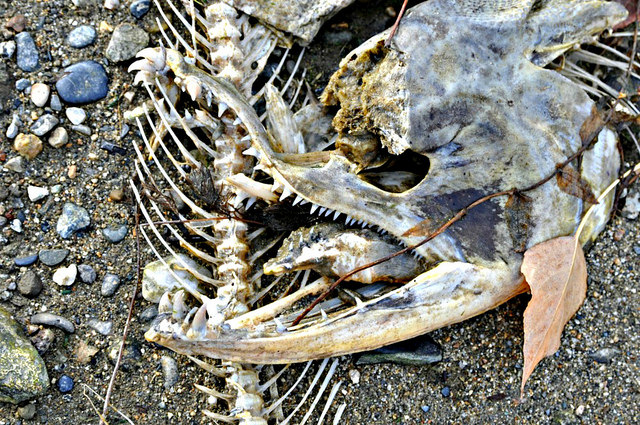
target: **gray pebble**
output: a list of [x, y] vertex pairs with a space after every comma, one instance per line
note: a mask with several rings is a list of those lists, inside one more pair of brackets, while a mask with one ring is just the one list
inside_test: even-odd
[[123, 240], [127, 233], [127, 226], [123, 224], [122, 225], [110, 226], [102, 230], [104, 236], [109, 242], [113, 243], [117, 243]]
[[50, 100], [50, 106], [53, 111], [61, 111], [62, 109], [62, 105], [59, 96], [56, 94], [52, 94]]
[[61, 264], [66, 258], [70, 251], [67, 249], [49, 249], [47, 250], [41, 250], [38, 255], [40, 261], [44, 264], [48, 266], [55, 266]]
[[2, 227], [6, 225], [7, 221], [8, 221], [6, 217], [2, 216], [0, 216], [0, 227]]
[[11, 58], [13, 55], [16, 49], [16, 43], [13, 39], [8, 41], [2, 42], [0, 44], [0, 56], [7, 58]]
[[25, 160], [22, 156], [18, 156], [8, 160], [4, 165], [4, 168], [17, 173], [24, 173], [25, 171]]
[[95, 319], [90, 319], [87, 323], [89, 327], [90, 327], [102, 335], [106, 336], [110, 335], [112, 328], [113, 323], [110, 321], [102, 321]]
[[140, 313], [139, 318], [141, 322], [146, 323], [150, 322], [157, 317], [158, 313], [158, 310], [157, 305], [154, 304], [144, 310]]
[[84, 208], [72, 203], [68, 202], [64, 204], [62, 213], [58, 219], [56, 229], [57, 233], [64, 239], [68, 239], [77, 231], [87, 228], [90, 224], [90, 217], [88, 211]]
[[68, 333], [74, 333], [75, 327], [72, 322], [65, 318], [61, 316], [46, 312], [44, 313], [39, 313], [32, 316], [30, 320], [31, 324], [38, 325], [43, 325], [56, 327], [63, 330]]
[[65, 112], [67, 117], [70, 121], [72, 124], [77, 125], [82, 124], [86, 118], [87, 114], [86, 113], [82, 108], [76, 107], [69, 107], [71, 108], [67, 108]]
[[18, 409], [18, 414], [22, 419], [29, 420], [34, 418], [36, 412], [36, 408], [34, 404], [27, 404], [26, 406], [20, 407]]
[[49, 145], [55, 148], [59, 148], [67, 144], [68, 140], [68, 134], [67, 130], [63, 127], [57, 127], [50, 136], [48, 140]]
[[149, 35], [142, 29], [129, 23], [124, 23], [116, 27], [108, 44], [105, 54], [108, 59], [113, 62], [120, 62], [128, 60], [134, 57], [136, 53], [146, 47], [149, 42]]
[[6, 133], [6, 137], [10, 139], [14, 139], [18, 134], [19, 132], [19, 127], [21, 124], [21, 122], [18, 115], [14, 113], [12, 120], [12, 121], [8, 127]]
[[106, 297], [110, 297], [110, 296], [114, 295], [120, 284], [120, 280], [119, 276], [111, 273], [107, 273], [104, 278], [102, 284], [101, 290], [101, 294]]
[[42, 136], [50, 131], [59, 123], [59, 119], [53, 115], [47, 114], [40, 117], [30, 128], [31, 132], [37, 136]]
[[324, 36], [324, 38], [328, 44], [335, 45], [344, 45], [348, 43], [353, 39], [354, 35], [352, 32], [345, 30], [340, 31], [328, 31]]
[[80, 278], [84, 283], [89, 284], [93, 283], [96, 279], [96, 273], [92, 266], [84, 264], [80, 264], [82, 265], [78, 265], [78, 269], [80, 277]]
[[108, 78], [104, 67], [100, 64], [91, 60], [79, 62], [65, 68], [56, 84], [56, 88], [60, 97], [66, 102], [72, 104], [80, 104], [93, 102], [106, 97], [108, 90]]
[[613, 348], [603, 348], [593, 353], [589, 354], [589, 358], [590, 357], [597, 362], [603, 364], [609, 364], [613, 358], [617, 356], [621, 353], [620, 350]]
[[38, 331], [37, 334], [31, 337], [31, 341], [34, 346], [40, 355], [42, 355], [47, 352], [55, 340], [55, 333], [50, 329], [45, 328]]
[[136, 0], [132, 2], [130, 8], [130, 12], [135, 18], [139, 19], [143, 17], [143, 16], [147, 14], [150, 8], [150, 0]]
[[91, 135], [91, 130], [89, 126], [85, 125], [75, 125], [71, 126], [71, 129], [76, 132], [84, 135], [89, 136]]
[[168, 390], [174, 386], [178, 382], [179, 376], [178, 372], [177, 363], [172, 357], [168, 356], [162, 356], [160, 360], [164, 376], [164, 387]]
[[28, 298], [33, 298], [37, 297], [42, 290], [43, 286], [40, 278], [33, 270], [28, 270], [21, 278], [18, 284], [18, 291], [24, 296]]
[[82, 25], [75, 28], [68, 34], [67, 39], [67, 43], [72, 47], [80, 49], [87, 46], [91, 44], [95, 41], [97, 33], [95, 29], [89, 25]]
[[38, 52], [34, 40], [28, 32], [21, 32], [14, 37], [17, 45], [17, 66], [22, 70], [26, 72], [31, 72], [38, 68], [39, 58]]
[[17, 90], [22, 92], [23, 91], [30, 87], [31, 87], [31, 82], [29, 79], [25, 78], [21, 78], [16, 81], [15, 86]]
[[119, 139], [123, 139], [128, 133], [130, 129], [129, 125], [125, 123], [126, 124], [123, 124], [119, 135]]
[[33, 254], [23, 257], [16, 258], [15, 257], [14, 262], [18, 267], [22, 267], [29, 266], [33, 264], [37, 261], [38, 257], [37, 254]]

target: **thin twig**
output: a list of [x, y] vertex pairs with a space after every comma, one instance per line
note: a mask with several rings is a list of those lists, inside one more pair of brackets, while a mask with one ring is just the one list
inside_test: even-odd
[[403, 16], [408, 3], [408, 0], [404, 0], [404, 1], [401, 8], [397, 18], [386, 41], [385, 42], [385, 47], [388, 47], [390, 44], [392, 39], [397, 31], [398, 28], [401, 20]]

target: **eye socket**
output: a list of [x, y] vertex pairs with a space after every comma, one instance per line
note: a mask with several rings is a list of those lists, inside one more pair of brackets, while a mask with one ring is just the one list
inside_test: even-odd
[[430, 166], [429, 158], [425, 156], [409, 150], [407, 150], [399, 156], [392, 156], [386, 163], [379, 167], [367, 169], [358, 174], [360, 178], [382, 190], [393, 193], [400, 193], [408, 191], [419, 184], [428, 174]]

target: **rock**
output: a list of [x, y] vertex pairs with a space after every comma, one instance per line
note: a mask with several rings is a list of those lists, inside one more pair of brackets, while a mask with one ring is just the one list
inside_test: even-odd
[[441, 394], [445, 397], [449, 397], [451, 394], [450, 388], [448, 387], [444, 387], [443, 389], [442, 387]]
[[50, 131], [59, 123], [59, 119], [53, 115], [49, 114], [45, 114], [38, 119], [30, 128], [31, 132], [37, 136], [42, 136]]
[[147, 14], [150, 8], [150, 0], [134, 0], [130, 6], [130, 12], [135, 18], [139, 19], [143, 17], [143, 16]]
[[157, 305], [154, 304], [144, 310], [140, 313], [139, 318], [141, 322], [146, 323], [151, 322], [158, 314], [158, 310]]
[[23, 229], [22, 223], [19, 219], [15, 219], [11, 221], [10, 228], [13, 230], [18, 233], [22, 233]]
[[72, 3], [77, 7], [88, 7], [97, 5], [99, 2], [99, 0], [72, 0]]
[[30, 160], [33, 159], [42, 151], [43, 147], [42, 142], [36, 135], [20, 133], [15, 139], [13, 147], [20, 155]]
[[361, 354], [356, 361], [356, 365], [361, 365], [383, 363], [393, 363], [405, 365], [426, 365], [436, 363], [442, 361], [442, 348], [428, 335], [423, 335], [412, 339], [400, 342]]
[[610, 364], [612, 359], [620, 354], [621, 352], [620, 350], [613, 348], [602, 348], [595, 352], [589, 354], [589, 357], [599, 363], [604, 364]]
[[14, 139], [18, 134], [19, 130], [19, 126], [21, 125], [21, 122], [18, 115], [13, 113], [13, 117], [11, 122], [7, 129], [6, 133], [6, 137], [10, 139]]
[[20, 327], [6, 310], [0, 307], [0, 378], [0, 402], [19, 403], [39, 396], [47, 392], [49, 380], [45, 364], [36, 350], [22, 332]]
[[77, 274], [77, 267], [74, 263], [67, 267], [62, 267], [56, 270], [53, 275], [52, 280], [57, 284], [61, 286], [72, 286], [75, 281]]
[[50, 92], [50, 88], [47, 84], [41, 83], [35, 83], [31, 88], [31, 95], [30, 93], [31, 101], [38, 107], [44, 107], [49, 99]]
[[123, 23], [115, 28], [110, 41], [105, 52], [106, 57], [113, 62], [120, 62], [128, 60], [134, 57], [136, 53], [146, 47], [149, 42], [149, 35], [142, 29], [129, 23]]
[[106, 336], [110, 335], [112, 328], [113, 323], [110, 321], [102, 321], [95, 319], [90, 319], [87, 323], [91, 328], [95, 330], [102, 335]]
[[57, 233], [64, 239], [68, 239], [77, 231], [87, 228], [90, 224], [90, 217], [88, 211], [84, 208], [72, 203], [68, 202], [64, 204], [62, 215], [58, 218], [56, 229]]
[[44, 355], [55, 341], [55, 333], [50, 329], [46, 328], [44, 329], [40, 329], [31, 339], [32, 343], [40, 355]]
[[16, 43], [13, 39], [8, 41], [2, 42], [0, 44], [0, 55], [1, 57], [10, 58], [12, 57], [16, 49]]
[[10, 159], [4, 164], [4, 168], [11, 171], [18, 173], [23, 173], [25, 170], [25, 166], [24, 159], [22, 156], [18, 156]]
[[37, 261], [38, 257], [36, 253], [32, 255], [26, 256], [25, 257], [15, 258], [14, 261], [15, 265], [19, 267], [24, 267], [29, 266], [33, 264]]
[[622, 211], [622, 215], [626, 218], [630, 220], [635, 220], [640, 214], [640, 192], [637, 192], [633, 195], [629, 195], [626, 199], [625, 205]]
[[126, 155], [126, 150], [120, 146], [119, 146], [107, 141], [103, 141], [100, 146], [101, 149], [105, 150], [110, 153], [113, 153], [118, 154], [124, 156]]
[[68, 169], [67, 176], [71, 179], [75, 179], [77, 175], [77, 165], [73, 164], [71, 164]]
[[41, 250], [38, 255], [41, 262], [46, 265], [52, 267], [61, 264], [66, 258], [70, 251], [67, 249], [50, 249], [46, 250]]
[[27, 193], [29, 198], [32, 202], [35, 202], [44, 198], [49, 195], [49, 190], [45, 187], [40, 187], [32, 185], [29, 185], [27, 189]]
[[81, 340], [78, 345], [74, 351], [78, 363], [82, 364], [86, 364], [90, 363], [93, 357], [100, 350], [97, 348], [89, 345], [84, 341]]
[[41, 325], [52, 326], [60, 329], [68, 333], [74, 333], [75, 327], [72, 322], [65, 318], [61, 316], [46, 312], [44, 313], [39, 313], [32, 316], [30, 320], [31, 324], [36, 325]]
[[109, 242], [114, 243], [118, 243], [122, 241], [125, 237], [127, 233], [127, 226], [123, 224], [121, 225], [110, 226], [102, 230], [104, 236]]
[[28, 32], [21, 32], [15, 36], [17, 48], [17, 65], [22, 71], [29, 72], [36, 70], [38, 68], [39, 60], [39, 55], [34, 40]]
[[56, 84], [56, 88], [61, 98], [66, 102], [72, 104], [81, 104], [93, 102], [106, 97], [108, 90], [108, 78], [104, 67], [100, 64], [91, 60], [76, 63], [64, 69], [61, 77]]
[[51, 146], [55, 148], [59, 148], [67, 144], [69, 138], [67, 130], [63, 127], [57, 127], [52, 133], [49, 138], [48, 142]]
[[68, 34], [67, 39], [67, 43], [72, 47], [79, 49], [87, 46], [91, 44], [95, 41], [97, 34], [95, 28], [89, 25], [82, 25], [75, 28]]
[[168, 390], [172, 388], [178, 381], [179, 378], [177, 366], [177, 362], [171, 357], [166, 355], [161, 357], [160, 361], [164, 376], [164, 388]]
[[66, 115], [72, 124], [77, 125], [81, 124], [85, 120], [87, 115], [85, 111], [81, 108], [77, 107], [71, 107], [66, 109]]
[[26, 406], [20, 407], [18, 409], [18, 415], [23, 419], [28, 420], [33, 419], [36, 413], [36, 409], [35, 404], [27, 404]]
[[62, 375], [58, 381], [57, 382], [57, 386], [60, 392], [62, 393], [66, 393], [71, 392], [74, 386], [74, 382], [72, 378], [67, 375]]
[[26, 26], [26, 18], [23, 14], [18, 14], [9, 19], [5, 24], [5, 28], [10, 29], [17, 33], [23, 32]]
[[108, 9], [109, 10], [113, 10], [117, 8], [120, 4], [119, 0], [104, 0], [104, 5], [103, 3], [104, 8]]
[[80, 278], [84, 283], [89, 284], [93, 283], [95, 281], [96, 277], [96, 273], [94, 269], [90, 265], [82, 264], [78, 266], [80, 277]]
[[43, 288], [42, 282], [39, 276], [33, 271], [29, 270], [22, 276], [18, 283], [18, 291], [24, 296], [28, 298], [34, 298], [39, 295]]
[[62, 104], [61, 104], [59, 96], [55, 94], [54, 93], [51, 97], [50, 106], [53, 111], [61, 111], [62, 109]]
[[360, 372], [356, 369], [350, 369], [348, 373], [350, 379], [353, 384], [359, 384], [360, 380], [360, 376], [361, 376]]
[[166, 266], [159, 260], [150, 263], [146, 265], [143, 272], [142, 285], [142, 295], [148, 301], [154, 303], [158, 303], [165, 292], [169, 292], [182, 287], [182, 284], [173, 277], [169, 270], [170, 267], [181, 280], [184, 285], [189, 286], [195, 291], [201, 292], [204, 288], [198, 288], [198, 280], [189, 271], [190, 269], [211, 278], [211, 272], [197, 263], [189, 257], [178, 252], [177, 258], [172, 256], [165, 258]]
[[[142, 354], [140, 349], [140, 345], [136, 340], [132, 340], [126, 344], [123, 351], [121, 366], [123, 370], [132, 370], [135, 366], [139, 364], [142, 359]], [[110, 346], [107, 351], [107, 357], [114, 365], [117, 360], [121, 342], [117, 341]]]
[[124, 191], [121, 189], [114, 189], [110, 191], [109, 195], [109, 199], [110, 199], [115, 202], [119, 202], [123, 200], [124, 196]]
[[119, 276], [111, 273], [107, 273], [104, 278], [102, 283], [101, 292], [102, 296], [109, 297], [115, 293], [118, 288], [120, 284], [120, 280]]
[[76, 132], [84, 135], [89, 136], [91, 135], [91, 128], [86, 125], [73, 125], [71, 128], [72, 130]]

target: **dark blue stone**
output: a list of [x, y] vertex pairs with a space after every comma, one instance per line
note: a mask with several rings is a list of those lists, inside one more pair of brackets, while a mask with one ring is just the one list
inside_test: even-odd
[[16, 89], [22, 92], [23, 91], [28, 88], [32, 85], [30, 80], [26, 78], [22, 78], [18, 80], [17, 80], [15, 84]]
[[38, 257], [37, 253], [32, 255], [26, 256], [25, 257], [15, 258], [14, 261], [15, 265], [21, 267], [25, 266], [29, 266], [33, 264], [37, 261]]
[[82, 48], [87, 46], [94, 42], [97, 34], [96, 29], [89, 25], [82, 25], [77, 27], [70, 32], [67, 37], [67, 42], [71, 47], [78, 48]]
[[130, 12], [135, 18], [139, 19], [146, 15], [150, 8], [150, 0], [136, 0], [131, 4], [130, 8]]
[[123, 156], [127, 153], [126, 149], [123, 148], [110, 142], [104, 141], [101, 144], [100, 148], [110, 153], [115, 153]]
[[449, 397], [451, 392], [449, 387], [444, 387], [443, 389], [442, 387], [441, 394], [445, 397]]
[[123, 224], [121, 225], [110, 226], [103, 229], [103, 235], [109, 242], [114, 243], [118, 243], [124, 239], [127, 233], [127, 226]]
[[60, 97], [66, 102], [72, 104], [83, 104], [93, 102], [106, 97], [108, 90], [108, 78], [104, 67], [100, 64], [91, 60], [75, 63], [64, 69], [61, 77], [56, 84], [56, 88]]
[[38, 68], [39, 60], [39, 55], [34, 40], [28, 32], [21, 32], [15, 36], [15, 39], [17, 47], [17, 64], [20, 69], [26, 72], [30, 72], [35, 70]]
[[57, 380], [57, 385], [60, 392], [64, 393], [68, 393], [72, 390], [74, 386], [74, 382], [72, 378], [66, 375], [62, 375], [58, 381]]

